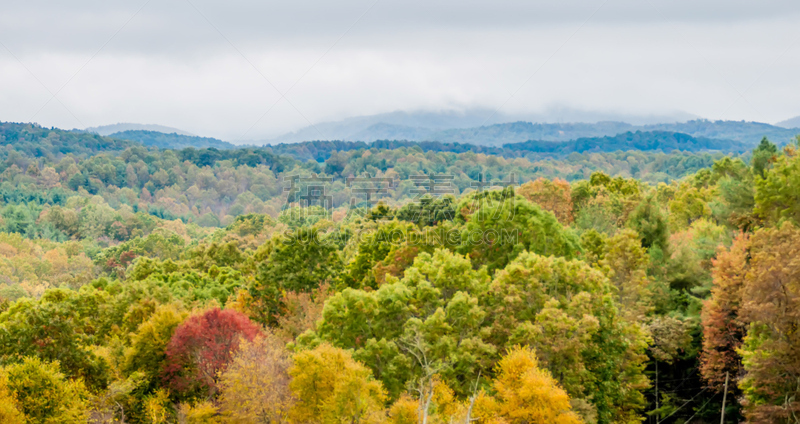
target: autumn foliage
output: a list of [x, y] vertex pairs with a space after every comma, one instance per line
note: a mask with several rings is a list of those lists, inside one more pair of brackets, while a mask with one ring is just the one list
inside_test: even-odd
[[294, 401], [289, 386], [290, 378], [287, 371], [291, 365], [291, 358], [281, 339], [270, 333], [262, 337], [258, 337], [251, 342], [243, 340], [238, 351], [219, 379], [220, 396], [219, 401], [222, 410], [231, 421], [253, 423], [259, 422], [272, 423], [283, 423], [288, 419], [288, 412]]
[[750, 324], [742, 349], [743, 362], [745, 373], [740, 382], [740, 387], [745, 394], [744, 413], [750, 422], [793, 422], [800, 417], [800, 319], [800, 229], [787, 222], [777, 228], [766, 229], [756, 232], [751, 239], [751, 252], [750, 269], [746, 275], [741, 312], [742, 318]]
[[546, 369], [540, 368], [536, 353], [531, 349], [517, 346], [512, 348], [505, 357], [498, 362], [498, 375], [493, 384], [497, 401], [495, 410], [483, 412], [491, 417], [491, 412], [501, 417], [509, 424], [578, 424], [582, 422], [578, 416], [571, 410], [570, 400], [568, 395]]
[[571, 188], [569, 183], [563, 179], [557, 178], [550, 180], [543, 178], [539, 178], [522, 185], [517, 189], [517, 193], [521, 195], [530, 201], [537, 204], [544, 209], [554, 213], [559, 222], [565, 225], [570, 224], [573, 220], [573, 202], [571, 196]]
[[[52, 157], [32, 156], [7, 137], [0, 155], [0, 423], [122, 422], [126, 423], [459, 424], [604, 424], [717, 422], [727, 375], [726, 422], [800, 423], [800, 156], [795, 145], [780, 151], [766, 140], [752, 155], [593, 153], [558, 161], [464, 153], [420, 151], [410, 144], [397, 150], [378, 147], [336, 153], [341, 144], [319, 145], [322, 161], [299, 162], [262, 149], [151, 151], [140, 146], [85, 158], [54, 151]], [[294, 204], [310, 186], [300, 184], [290, 199], [279, 183], [289, 175], [331, 176], [332, 211]], [[368, 202], [351, 209], [349, 178], [364, 175], [397, 181], [370, 212]], [[425, 196], [417, 205], [412, 175], [453, 173], [453, 196]], [[525, 183], [520, 187], [484, 187], [484, 182], [509, 181], [513, 174]]]
[[191, 316], [177, 328], [167, 347], [166, 354], [166, 363], [163, 378], [168, 387], [177, 393], [188, 394], [202, 394], [215, 391], [218, 373], [224, 369], [238, 348], [241, 339], [252, 340], [261, 333], [260, 327], [243, 314], [233, 310], [222, 310], [214, 308], [199, 315]]
[[292, 379], [289, 386], [297, 400], [290, 412], [290, 416], [294, 422], [314, 423], [319, 422], [377, 423], [381, 422], [385, 391], [380, 382], [373, 379], [371, 371], [361, 363], [354, 360], [349, 352], [331, 346], [326, 343], [312, 350], [298, 353], [293, 358], [294, 363], [288, 372]]
[[721, 249], [713, 263], [713, 280], [712, 297], [705, 302], [702, 313], [703, 327], [703, 349], [701, 355], [700, 371], [708, 385], [718, 390], [722, 388], [727, 374], [734, 378], [740, 375], [741, 367], [741, 357], [737, 351], [741, 346], [745, 331], [745, 324], [739, 316], [742, 299], [742, 290], [748, 266], [747, 261], [749, 238], [746, 234], [739, 234], [730, 249]]

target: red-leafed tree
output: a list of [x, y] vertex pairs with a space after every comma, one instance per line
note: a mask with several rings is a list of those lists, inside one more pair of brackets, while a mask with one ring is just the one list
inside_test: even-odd
[[721, 250], [713, 263], [713, 285], [711, 298], [706, 301], [703, 307], [702, 316], [704, 334], [700, 368], [702, 376], [710, 387], [722, 390], [727, 372], [733, 382], [741, 373], [742, 358], [736, 350], [741, 347], [746, 330], [746, 323], [741, 321], [739, 315], [742, 302], [742, 292], [748, 267], [747, 261], [749, 244], [749, 237], [742, 232], [734, 241], [729, 250]]
[[202, 396], [213, 395], [216, 390], [216, 381], [219, 374], [232, 359], [242, 339], [250, 341], [262, 334], [260, 327], [239, 311], [225, 309], [213, 308], [200, 315], [194, 315], [182, 323], [175, 331], [167, 347], [166, 354], [166, 365], [163, 372], [163, 378], [166, 385], [180, 396]]

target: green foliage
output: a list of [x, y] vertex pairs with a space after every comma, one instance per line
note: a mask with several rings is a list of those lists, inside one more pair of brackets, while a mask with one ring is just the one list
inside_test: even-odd
[[640, 236], [642, 246], [652, 251], [658, 251], [663, 254], [667, 254], [669, 245], [668, 244], [669, 231], [667, 220], [655, 197], [651, 195], [646, 198], [638, 205], [629, 218], [628, 223], [629, 227], [638, 232]]
[[640, 391], [647, 387], [647, 380], [642, 373], [645, 358], [643, 354], [647, 344], [646, 336], [637, 324], [626, 319], [619, 312], [620, 305], [616, 302], [613, 286], [603, 274], [578, 261], [552, 257], [544, 257], [526, 251], [496, 275], [485, 300], [492, 343], [500, 348], [508, 348], [518, 344], [535, 347], [540, 358], [553, 375], [559, 376], [562, 385], [573, 398], [586, 399], [594, 405], [600, 422], [608, 422], [635, 415], [635, 411], [644, 406], [644, 399]]
[[319, 229], [303, 227], [295, 231], [272, 240], [271, 250], [262, 263], [258, 263], [255, 282], [250, 289], [250, 294], [260, 312], [257, 320], [265, 323], [274, 322], [282, 307], [280, 297], [284, 292], [309, 292], [324, 283], [330, 283], [336, 280], [343, 266], [338, 250], [332, 239], [327, 237]]
[[[6, 370], [39, 361], [24, 372], [40, 375], [34, 368], [51, 367], [65, 384], [85, 384], [92, 393], [92, 419], [130, 422], [287, 420], [294, 414], [316, 422], [412, 422], [447, 423], [479, 418], [489, 423], [583, 419], [587, 423], [638, 422], [644, 413], [679, 421], [693, 416], [707, 421], [719, 402], [703, 384], [718, 388], [726, 370], [745, 379], [730, 382], [731, 419], [740, 419], [738, 399], [745, 399], [743, 412], [753, 421], [771, 422], [796, 409], [795, 312], [795, 226], [800, 220], [796, 145], [780, 150], [765, 140], [750, 157], [712, 153], [597, 152], [619, 143], [649, 149], [709, 147], [700, 137], [728, 129], [724, 124], [699, 121], [675, 125], [700, 135], [687, 138], [667, 127], [606, 138], [607, 147], [590, 140], [476, 148], [461, 144], [383, 141], [378, 143], [314, 142], [258, 148], [157, 150], [87, 134], [0, 123], [0, 133], [9, 135], [0, 151], [0, 239], [0, 362]], [[239, 352], [226, 325], [189, 325], [204, 310], [275, 326], [274, 336], [245, 343]], [[355, 174], [395, 180], [373, 207], [345, 184]], [[332, 180], [323, 191], [333, 209], [299, 207], [311, 184], [300, 178], [285, 197], [289, 179], [311, 175]], [[414, 175], [451, 175], [453, 196], [419, 198]], [[0, 418], [20, 421], [23, 400], [0, 376]], [[192, 347], [171, 375], [166, 355], [177, 328], [190, 328], [179, 338]], [[219, 381], [221, 390], [184, 390], [161, 377], [195, 375], [198, 370], [209, 389]], [[557, 140], [556, 127], [521, 124], [502, 126], [518, 137], [535, 127]], [[522, 186], [473, 191], [475, 181], [508, 181], [513, 176]], [[719, 250], [730, 244], [735, 229], [745, 231], [734, 251]], [[202, 397], [176, 406], [171, 401], [195, 395]], [[568, 131], [590, 130], [570, 123]], [[262, 331], [249, 323], [251, 337]], [[88, 145], [68, 147], [69, 139]]]
[[102, 267], [106, 272], [121, 276], [125, 274], [126, 268], [138, 257], [158, 258], [162, 260], [173, 259], [178, 259], [185, 245], [185, 240], [175, 233], [167, 231], [160, 231], [149, 234], [145, 237], [139, 237], [103, 250], [95, 257], [95, 263]]
[[544, 211], [521, 196], [515, 196], [513, 190], [505, 189], [499, 198], [494, 191], [464, 197], [459, 204], [460, 219], [466, 222], [461, 232], [460, 243], [456, 250], [467, 255], [473, 260], [476, 267], [486, 265], [490, 271], [502, 268], [524, 250], [545, 255], [563, 256], [570, 258], [576, 256], [580, 249], [578, 237], [569, 229], [563, 227], [552, 212]]
[[261, 214], [248, 214], [246, 215], [241, 215], [236, 217], [235, 221], [226, 228], [226, 232], [238, 234], [239, 236], [256, 235], [261, 233], [266, 227], [275, 225], [273, 219], [267, 215]]
[[311, 227], [322, 220], [329, 219], [330, 215], [327, 210], [320, 206], [313, 205], [309, 207], [300, 207], [296, 206], [288, 208], [282, 211], [278, 217], [278, 221], [286, 225], [292, 230], [296, 230], [302, 227]]
[[[381, 380], [392, 396], [398, 396], [406, 382], [424, 373], [426, 364], [419, 363], [418, 356], [422, 351], [438, 367], [449, 384], [462, 390], [467, 390], [467, 382], [473, 381], [480, 371], [488, 372], [495, 349], [482, 340], [481, 327], [486, 313], [479, 308], [477, 295], [486, 289], [488, 277], [484, 271], [473, 271], [469, 261], [462, 256], [439, 249], [432, 255], [421, 253], [399, 281], [391, 277], [376, 291], [346, 289], [328, 300], [323, 311], [323, 318], [313, 336], [343, 348], [355, 349], [354, 357], [371, 367], [376, 377]], [[306, 334], [306, 344], [313, 335]]]
[[57, 423], [73, 424], [85, 423], [88, 418], [88, 401], [89, 394], [81, 381], [72, 381], [66, 378], [59, 370], [58, 362], [51, 363], [34, 358], [26, 357], [19, 363], [6, 366], [0, 369], [0, 376], [15, 399], [19, 409], [25, 416], [25, 422], [38, 424]]
[[233, 144], [212, 138], [206, 137], [191, 136], [174, 133], [168, 134], [156, 131], [138, 130], [127, 130], [109, 134], [113, 138], [138, 142], [145, 145], [165, 149], [176, 149], [192, 147], [195, 148], [205, 148], [226, 149], [235, 148]]
[[800, 225], [800, 192], [796, 189], [800, 183], [800, 155], [797, 150], [798, 146], [791, 146], [787, 148], [786, 153], [775, 158], [771, 168], [765, 171], [763, 178], [756, 178], [755, 207], [754, 212], [772, 224], [777, 223], [784, 218]]
[[440, 222], [453, 220], [456, 214], [455, 207], [456, 200], [451, 196], [447, 196], [439, 198], [434, 198], [428, 195], [420, 197], [418, 202], [412, 202], [405, 205], [398, 210], [396, 214], [397, 219], [414, 223], [420, 226], [433, 226]]
[[34, 124], [0, 123], [0, 138], [2, 144], [13, 148], [10, 152], [0, 155], [5, 161], [0, 163], [0, 173], [13, 163], [19, 166], [24, 164], [23, 159], [18, 152], [30, 157], [45, 157], [53, 159], [69, 154], [86, 157], [105, 151], [121, 151], [135, 144], [133, 143], [93, 134], [45, 128]]
[[745, 150], [742, 143], [711, 139], [704, 137], [694, 137], [683, 133], [663, 131], [639, 131], [633, 132], [629, 131], [612, 136], [581, 138], [572, 141], [564, 142], [528, 141], [523, 143], [509, 144], [503, 146], [508, 149], [544, 153], [551, 153], [568, 154], [574, 152], [582, 153], [589, 151], [595, 152], [599, 151], [610, 152], [620, 150], [636, 150], [640, 151], [655, 150], [661, 150], [666, 152], [674, 150], [686, 150], [690, 151], [703, 150], [724, 150], [728, 151]]
[[767, 137], [763, 137], [760, 143], [753, 151], [751, 159], [751, 164], [754, 174], [763, 178], [767, 169], [777, 154], [777, 146], [769, 141]]
[[127, 375], [132, 375], [137, 372], [142, 373], [151, 388], [157, 387], [158, 379], [164, 368], [166, 357], [166, 348], [175, 330], [187, 314], [178, 310], [172, 306], [160, 306], [145, 322], [140, 325], [132, 335], [130, 347], [126, 351], [123, 366], [123, 372]]
[[89, 346], [98, 340], [98, 317], [103, 311], [105, 294], [91, 290], [74, 291], [59, 289], [46, 292], [41, 300], [22, 299], [12, 304], [7, 311], [0, 314], [0, 357], [3, 363], [15, 363], [32, 356], [47, 361], [59, 361], [63, 371], [71, 378], [83, 378], [92, 389], [100, 389], [106, 386], [108, 377], [107, 364], [90, 350]]
[[369, 287], [377, 289], [379, 284], [374, 268], [377, 264], [385, 259], [402, 244], [411, 240], [417, 234], [412, 229], [412, 224], [403, 224], [395, 220], [377, 224], [377, 228], [373, 230], [366, 229], [353, 239], [359, 242], [355, 256], [348, 262], [341, 276], [342, 285], [346, 287], [359, 288]]
[[755, 187], [753, 174], [748, 166], [740, 159], [733, 160], [727, 157], [714, 163], [711, 175], [713, 180], [716, 184], [716, 198], [709, 205], [712, 209], [715, 218], [731, 226], [745, 230], [750, 228], [756, 223], [753, 214], [753, 208], [755, 204]]

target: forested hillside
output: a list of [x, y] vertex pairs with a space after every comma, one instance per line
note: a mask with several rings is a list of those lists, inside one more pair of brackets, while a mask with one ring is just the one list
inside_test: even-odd
[[[647, 151], [640, 132], [604, 139], [620, 151], [600, 152], [596, 139], [557, 145], [586, 151], [544, 157], [528, 150], [525, 155], [505, 157], [490, 151], [459, 151], [464, 145], [393, 142], [359, 145], [330, 142], [220, 150], [212, 148], [158, 149], [116, 139], [19, 124], [4, 124], [0, 155], [0, 422], [253, 423], [652, 423], [718, 422], [725, 398], [726, 422], [790, 422], [799, 415], [800, 325], [800, 139], [782, 148], [765, 139], [749, 153]], [[690, 150], [712, 149], [713, 141], [669, 132], [651, 132], [660, 145]]]
[[584, 137], [569, 141], [551, 141], [531, 140], [519, 143], [511, 143], [498, 147], [459, 143], [445, 143], [434, 141], [378, 140], [372, 143], [341, 141], [316, 141], [268, 146], [269, 150], [277, 154], [288, 155], [301, 160], [312, 160], [323, 161], [328, 159], [334, 151], [347, 151], [371, 148], [376, 149], [397, 149], [403, 147], [417, 147], [425, 151], [459, 153], [469, 152], [500, 156], [507, 158], [527, 158], [533, 161], [544, 157], [563, 158], [573, 153], [631, 151], [659, 151], [663, 152], [684, 151], [694, 152], [703, 151], [742, 152], [749, 149], [746, 144], [734, 140], [712, 139], [701, 137], [693, 137], [687, 134], [661, 131], [637, 131], [620, 133], [614, 136], [596, 137]]
[[237, 147], [230, 143], [213, 138], [196, 136], [174, 133], [165, 133], [156, 131], [140, 130], [127, 130], [109, 134], [109, 137], [138, 142], [151, 147], [156, 147], [164, 149], [178, 149], [191, 147], [198, 148], [207, 148], [228, 149]]
[[0, 146], [6, 146], [6, 150], [3, 154], [3, 159], [7, 159], [11, 155], [33, 157], [42, 157], [48, 160], [54, 160], [69, 154], [78, 158], [84, 158], [102, 152], [117, 152], [138, 144], [133, 142], [100, 136], [96, 134], [67, 131], [53, 128], [49, 129], [33, 124], [0, 122]]
[[[268, 149], [245, 148], [224, 150], [210, 149], [154, 150], [111, 138], [38, 128], [50, 140], [71, 140], [69, 146], [43, 143], [34, 149], [24, 129], [17, 132], [24, 135], [17, 139], [8, 138], [0, 153], [0, 227], [34, 238], [39, 237], [62, 240], [81, 235], [95, 237], [103, 247], [114, 240], [125, 241], [139, 224], [129, 222], [132, 216], [150, 216], [210, 227], [227, 226], [239, 215], [250, 213], [277, 215], [286, 203], [285, 190], [292, 175], [314, 175], [331, 180], [325, 190], [336, 213], [345, 213], [354, 192], [346, 178], [368, 176], [391, 179], [382, 198], [389, 205], [401, 205], [419, 194], [411, 175], [451, 174], [452, 194], [466, 193], [477, 180], [514, 180], [521, 183], [542, 177], [572, 180], [588, 178], [591, 173], [602, 170], [612, 175], [628, 175], [652, 182], [670, 181], [711, 165], [722, 153], [668, 153], [629, 152], [572, 154], [560, 159], [533, 156], [508, 158], [466, 151], [461, 153], [425, 151], [418, 145], [389, 149], [373, 148], [337, 151], [340, 144], [326, 142], [286, 145], [286, 149], [295, 148], [293, 157], [326, 158], [323, 162], [298, 160], [286, 155], [277, 155]], [[45, 211], [54, 206], [71, 218], [68, 225], [52, 217]], [[85, 207], [89, 203], [96, 204], [100, 212], [90, 214]], [[87, 155], [102, 148], [109, 150], [92, 156]], [[68, 148], [75, 154], [66, 155], [61, 151]]]

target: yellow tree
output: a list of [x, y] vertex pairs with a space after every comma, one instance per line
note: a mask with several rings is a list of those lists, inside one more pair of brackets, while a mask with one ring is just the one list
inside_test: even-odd
[[16, 399], [16, 405], [25, 416], [28, 423], [85, 423], [88, 418], [88, 400], [89, 394], [82, 381], [67, 379], [64, 374], [59, 371], [59, 362], [46, 362], [34, 357], [25, 357], [21, 363], [10, 364], [0, 369], [0, 380], [6, 381], [8, 393]]
[[371, 371], [362, 364], [354, 360], [349, 352], [327, 344], [323, 344], [314, 349], [297, 353], [293, 359], [293, 366], [288, 370], [292, 380], [289, 386], [297, 400], [290, 411], [290, 416], [295, 423], [378, 423], [384, 421], [383, 406], [386, 396], [381, 383], [373, 378]]
[[670, 227], [673, 231], [686, 229], [690, 226], [692, 222], [705, 217], [710, 217], [712, 212], [708, 203], [711, 198], [711, 191], [706, 188], [697, 188], [686, 181], [679, 184], [672, 199], [668, 202], [669, 210], [669, 223]]
[[23, 424], [27, 420], [23, 413], [19, 410], [16, 397], [11, 391], [7, 385], [8, 381], [6, 376], [0, 374], [0, 422], [10, 424]]
[[294, 401], [289, 387], [289, 377], [288, 370], [291, 365], [291, 360], [283, 342], [275, 335], [269, 334], [265, 337], [256, 339], [252, 342], [242, 341], [239, 350], [220, 378], [219, 383], [221, 391], [219, 402], [222, 410], [231, 421], [242, 423], [285, 423], [288, 419], [288, 411]]
[[[488, 421], [483, 418], [492, 415], [484, 412], [488, 409], [485, 405], [486, 396], [484, 392], [477, 389], [477, 380], [472, 395], [468, 399], [464, 400], [456, 396], [455, 392], [442, 381], [434, 376], [432, 383], [429, 402], [424, 399], [414, 399], [407, 394], [402, 395], [388, 410], [389, 418], [388, 422], [392, 424], [433, 424], [470, 423], [480, 419], [482, 423], [494, 423], [495, 421]], [[483, 414], [475, 414], [479, 409]], [[496, 401], [491, 404], [496, 406]], [[426, 406], [428, 410], [423, 410]]]
[[392, 424], [417, 424], [419, 417], [419, 402], [407, 395], [403, 395], [396, 401], [392, 405], [389, 409], [389, 418], [388, 422]]
[[510, 424], [576, 424], [581, 423], [580, 419], [571, 409], [569, 396], [558, 384], [548, 371], [540, 368], [534, 350], [517, 346], [510, 349], [507, 355], [498, 362], [497, 369], [497, 376], [493, 384], [497, 394], [498, 402], [496, 413]]

